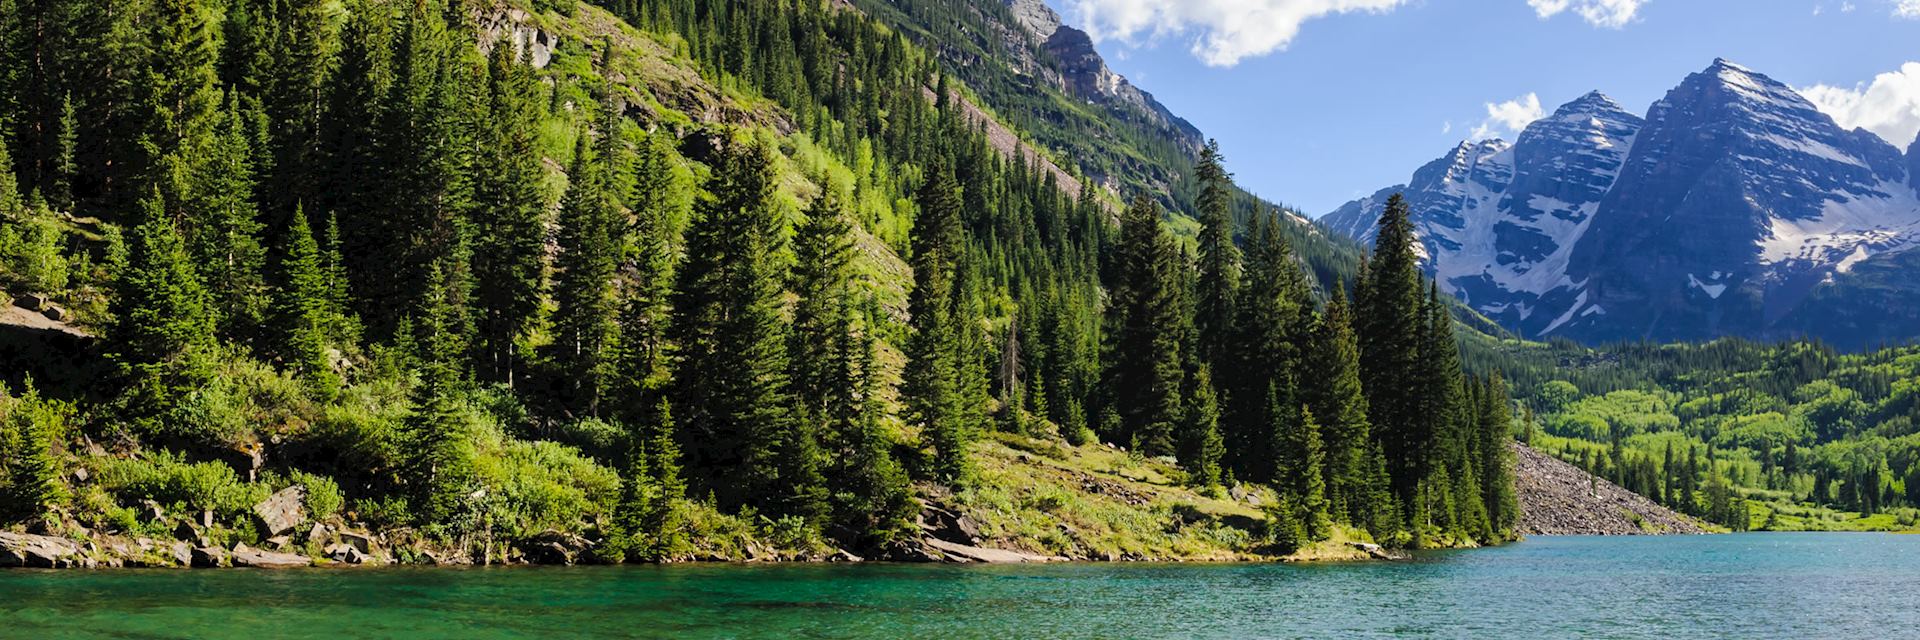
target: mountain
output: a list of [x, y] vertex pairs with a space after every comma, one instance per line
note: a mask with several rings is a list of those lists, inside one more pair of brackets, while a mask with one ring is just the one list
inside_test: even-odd
[[1584, 341], [1705, 339], [1730, 335], [1760, 338], [1813, 337], [1854, 348], [1920, 336], [1920, 288], [1900, 275], [1920, 261], [1907, 251], [1920, 243], [1920, 194], [1916, 194], [1916, 159], [1866, 130], [1845, 130], [1790, 87], [1730, 61], [1719, 60], [1690, 76], [1638, 118], [1599, 93], [1589, 93], [1527, 127], [1512, 145], [1496, 140], [1465, 144], [1415, 172], [1411, 182], [1347, 204], [1320, 220], [1324, 227], [1366, 240], [1388, 196], [1399, 191], [1409, 202], [1431, 273], [1467, 305], [1526, 337], [1562, 336]]
[[[944, 68], [964, 83], [983, 111], [1062, 167], [1088, 177], [1104, 190], [1111, 208], [1140, 193], [1156, 198], [1169, 212], [1168, 223], [1178, 236], [1192, 237], [1200, 227], [1192, 214], [1200, 186], [1191, 173], [1207, 138], [1203, 132], [1110, 68], [1087, 33], [1070, 25], [1043, 0], [848, 0], [845, 4], [903, 34], [939, 59]], [[1323, 287], [1352, 278], [1359, 261], [1359, 246], [1336, 234], [1326, 233], [1295, 212], [1236, 188], [1232, 213], [1243, 225], [1254, 216], [1282, 210], [1281, 228]]]

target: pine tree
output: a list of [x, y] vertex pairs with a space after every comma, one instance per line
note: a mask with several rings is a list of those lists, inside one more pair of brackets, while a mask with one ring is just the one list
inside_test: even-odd
[[538, 145], [538, 86], [529, 67], [518, 60], [513, 47], [504, 42], [495, 45], [487, 72], [487, 116], [480, 130], [480, 147], [474, 190], [474, 278], [486, 285], [477, 289], [478, 343], [483, 380], [514, 384], [519, 358], [515, 348], [537, 317], [544, 285], [545, 220], [547, 200], [543, 184], [546, 175]]
[[918, 511], [912, 496], [907, 475], [891, 452], [892, 444], [884, 429], [888, 406], [884, 398], [886, 384], [876, 355], [876, 342], [869, 324], [855, 340], [850, 340], [842, 360], [849, 368], [849, 385], [856, 393], [857, 411], [837, 429], [839, 448], [833, 457], [837, 464], [832, 480], [837, 525], [855, 533], [857, 539], [869, 548], [884, 546], [912, 534], [912, 515]]
[[183, 241], [165, 212], [157, 189], [142, 207], [143, 215], [128, 235], [124, 248], [111, 251], [115, 258], [111, 270], [117, 277], [109, 307], [114, 320], [109, 332], [112, 356], [129, 381], [124, 397], [129, 416], [146, 428], [158, 428], [157, 417], [171, 409], [181, 396], [200, 385], [210, 373], [206, 352], [215, 344], [208, 295], [196, 273]]
[[1288, 460], [1285, 476], [1288, 490], [1294, 497], [1293, 501], [1300, 515], [1297, 519], [1307, 540], [1323, 540], [1331, 534], [1323, 469], [1324, 452], [1320, 438], [1320, 427], [1309, 410], [1302, 408], [1290, 414], [1293, 419], [1284, 427], [1287, 438], [1285, 450]]
[[1120, 235], [1113, 260], [1115, 277], [1105, 321], [1107, 369], [1102, 378], [1110, 410], [1119, 417], [1118, 432], [1105, 435], [1126, 442], [1150, 456], [1173, 455], [1177, 428], [1182, 420], [1183, 358], [1180, 350], [1186, 335], [1183, 273], [1184, 259], [1160, 226], [1160, 210], [1152, 201], [1143, 196], [1136, 199], [1122, 217]]
[[[619, 256], [617, 243], [619, 203], [609, 189], [611, 158], [597, 156], [587, 135], [582, 134], [569, 172], [570, 182], [559, 211], [555, 284], [554, 340], [551, 347], [556, 372], [566, 384], [564, 401], [569, 408], [596, 415], [605, 388], [614, 323], [614, 276]], [[616, 131], [602, 130], [600, 136], [616, 136]]]
[[1483, 498], [1489, 523], [1495, 535], [1505, 535], [1513, 530], [1519, 514], [1515, 484], [1514, 457], [1512, 446], [1510, 402], [1505, 380], [1496, 374], [1488, 379], [1482, 398], [1479, 425], [1481, 432], [1480, 468]]
[[266, 48], [271, 54], [266, 66], [269, 70], [261, 98], [270, 124], [277, 133], [272, 141], [273, 172], [265, 174], [270, 211], [285, 211], [289, 203], [318, 202], [318, 172], [324, 157], [321, 144], [329, 77], [341, 43], [328, 0], [289, 0], [277, 6], [278, 14]]
[[967, 453], [975, 426], [967, 423], [963, 381], [963, 313], [956, 280], [964, 249], [960, 192], [952, 173], [943, 164], [931, 167], [916, 199], [920, 214], [914, 225], [911, 264], [916, 282], [909, 299], [912, 333], [908, 346], [908, 362], [903, 381], [909, 420], [923, 433], [936, 452], [931, 476], [948, 484], [964, 484], [970, 475]]
[[1233, 220], [1229, 208], [1231, 204], [1231, 177], [1224, 169], [1217, 141], [1210, 140], [1202, 151], [1194, 176], [1202, 184], [1198, 203], [1201, 224], [1195, 322], [1201, 360], [1216, 370], [1228, 369], [1238, 334], [1233, 322], [1238, 306], [1237, 297], [1240, 278], [1240, 253], [1233, 241]]
[[150, 120], [142, 144], [152, 150], [153, 156], [163, 158], [194, 151], [183, 147], [184, 142], [209, 139], [220, 105], [221, 97], [216, 87], [217, 35], [214, 29], [216, 17], [206, 0], [153, 0], [148, 18], [152, 25], [146, 45], [148, 66], [144, 82]]
[[1370, 428], [1367, 418], [1367, 405], [1360, 378], [1359, 350], [1352, 326], [1352, 313], [1343, 290], [1333, 296], [1324, 313], [1319, 316], [1313, 335], [1311, 355], [1307, 360], [1307, 405], [1320, 420], [1326, 453], [1325, 480], [1331, 511], [1347, 522], [1364, 525], [1368, 516], [1365, 509], [1369, 499]]
[[662, 399], [650, 412], [654, 421], [633, 432], [622, 497], [614, 512], [614, 523], [618, 530], [613, 542], [626, 560], [667, 560], [682, 554], [688, 546], [684, 512], [679, 504], [685, 498], [686, 485], [680, 474], [680, 453], [673, 436], [674, 429], [670, 406]]
[[805, 220], [795, 233], [794, 246], [793, 290], [797, 297], [789, 336], [793, 389], [805, 410], [803, 418], [820, 422], [830, 421], [829, 407], [837, 395], [850, 393], [836, 366], [835, 355], [842, 342], [851, 338], [846, 335], [850, 271], [854, 249], [850, 235], [851, 228], [837, 193], [830, 185], [808, 208]]
[[[1301, 349], [1308, 337], [1306, 321], [1313, 305], [1303, 275], [1284, 236], [1270, 215], [1256, 218], [1249, 243], [1244, 281], [1241, 287], [1236, 325], [1239, 329], [1233, 373], [1232, 413], [1225, 431], [1231, 454], [1230, 464], [1239, 478], [1264, 482], [1277, 479], [1275, 463], [1284, 452], [1274, 447], [1285, 439], [1279, 430], [1294, 413], [1274, 414], [1275, 409], [1283, 410], [1303, 404], [1299, 381], [1302, 370]], [[1266, 398], [1269, 391], [1279, 395], [1273, 402]]]
[[212, 295], [213, 310], [221, 336], [231, 339], [250, 337], [263, 320], [270, 300], [264, 281], [265, 251], [259, 238], [262, 228], [254, 198], [254, 176], [249, 135], [237, 95], [228, 101], [226, 109], [211, 115], [213, 128], [205, 139], [190, 139], [183, 153], [193, 155], [180, 164], [185, 174], [178, 177], [182, 231], [204, 284]]
[[1428, 335], [1428, 318], [1424, 313], [1420, 270], [1414, 250], [1415, 239], [1405, 200], [1397, 194], [1389, 199], [1378, 225], [1375, 249], [1368, 263], [1356, 325], [1360, 350], [1361, 371], [1374, 438], [1381, 444], [1398, 503], [1410, 511], [1420, 504], [1417, 490], [1432, 468], [1429, 452], [1436, 441], [1419, 376], [1423, 338]]
[[1189, 483], [1198, 486], [1217, 486], [1221, 480], [1222, 468], [1221, 461], [1225, 454], [1225, 443], [1219, 428], [1221, 412], [1212, 377], [1211, 368], [1200, 363], [1187, 380], [1185, 417], [1182, 428], [1182, 440], [1178, 458], [1189, 475]]
[[[421, 524], [453, 524], [466, 508], [465, 504], [475, 478], [472, 446], [458, 400], [456, 375], [451, 366], [443, 362], [429, 362], [424, 364], [411, 396], [411, 411], [404, 422], [411, 456], [406, 477], [415, 499], [414, 512]], [[433, 341], [436, 330], [428, 329], [423, 339]]]
[[783, 221], [773, 202], [774, 176], [772, 151], [759, 142], [732, 142], [722, 150], [705, 196], [698, 204], [687, 241], [686, 260], [678, 272], [670, 331], [678, 350], [673, 395], [681, 436], [696, 489], [712, 493], [723, 507], [736, 507], [766, 500], [773, 514], [812, 517], [815, 504], [801, 504], [813, 495], [805, 467], [811, 456], [781, 457], [783, 447], [805, 446], [806, 425], [797, 423], [788, 377], [786, 339], [780, 314], [781, 278], [775, 259], [784, 236]]
[[673, 186], [671, 151], [661, 136], [650, 136], [641, 147], [635, 166], [633, 221], [626, 231], [626, 250], [621, 269], [623, 284], [620, 290], [616, 359], [617, 383], [625, 412], [631, 422], [659, 402], [669, 375], [667, 329], [672, 283], [673, 247], [669, 203]]
[[28, 520], [42, 515], [59, 500], [61, 491], [60, 478], [63, 474], [60, 462], [54, 453], [55, 440], [62, 436], [66, 416], [60, 404], [42, 399], [29, 379], [23, 395], [11, 398], [0, 385], [0, 453], [6, 456], [0, 467], [6, 474], [0, 493], [0, 518]]
[[327, 355], [333, 344], [334, 330], [341, 322], [334, 316], [339, 312], [328, 298], [327, 277], [320, 250], [303, 209], [297, 208], [287, 234], [290, 244], [280, 266], [281, 280], [277, 290], [276, 313], [281, 335], [279, 349], [282, 355], [300, 374], [312, 390], [324, 397], [330, 397], [342, 384]]

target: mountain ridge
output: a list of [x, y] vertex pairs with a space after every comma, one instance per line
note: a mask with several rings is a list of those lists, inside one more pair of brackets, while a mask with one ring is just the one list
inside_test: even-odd
[[[1897, 310], [1920, 299], [1895, 279], [1891, 293], [1884, 268], [1855, 273], [1860, 265], [1889, 263], [1920, 243], [1920, 197], [1915, 196], [1916, 159], [1867, 130], [1844, 130], [1791, 87], [1725, 59], [1717, 59], [1703, 71], [1689, 75], [1640, 118], [1597, 91], [1585, 94], [1525, 128], [1516, 142], [1486, 161], [1513, 171], [1509, 180], [1471, 180], [1450, 173], [1431, 180], [1435, 164], [1455, 163], [1467, 144], [1491, 151], [1505, 141], [1468, 142], [1415, 172], [1411, 182], [1344, 205], [1320, 220], [1325, 227], [1365, 242], [1388, 195], [1405, 192], [1431, 272], [1467, 305], [1528, 338], [1567, 337], [1583, 341], [1815, 337], [1853, 348], [1920, 335], [1920, 322]], [[1852, 308], [1836, 315], [1819, 312], [1834, 305]]]

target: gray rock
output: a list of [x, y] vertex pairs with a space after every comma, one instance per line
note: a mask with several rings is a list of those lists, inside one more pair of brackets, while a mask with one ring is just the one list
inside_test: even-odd
[[48, 536], [0, 532], [0, 567], [64, 568], [77, 565], [81, 560], [81, 548], [69, 540]]
[[320, 543], [326, 540], [330, 534], [330, 530], [325, 524], [315, 523], [309, 530], [306, 537], [307, 543]]
[[197, 568], [220, 568], [228, 566], [229, 555], [226, 550], [216, 546], [200, 546], [192, 549], [190, 556], [190, 566]]
[[167, 549], [168, 558], [174, 561], [175, 566], [186, 567], [193, 566], [194, 556], [191, 545], [185, 542], [173, 542]]
[[590, 542], [578, 536], [550, 530], [537, 535], [519, 544], [530, 562], [538, 564], [561, 565], [571, 565], [581, 560], [584, 552], [592, 546]]
[[340, 540], [344, 543], [354, 547], [364, 554], [373, 554], [377, 548], [374, 538], [366, 533], [343, 529], [337, 533]]
[[294, 485], [275, 493], [269, 498], [253, 507], [253, 512], [269, 535], [277, 536], [291, 529], [306, 519], [304, 504], [305, 488], [299, 485]]
[[344, 543], [336, 543], [325, 549], [326, 557], [336, 562], [353, 565], [360, 565], [369, 562], [372, 558], [352, 545]]
[[293, 554], [272, 552], [249, 548], [243, 544], [235, 546], [231, 556], [233, 565], [237, 567], [262, 568], [291, 568], [311, 566], [311, 560], [305, 556]]

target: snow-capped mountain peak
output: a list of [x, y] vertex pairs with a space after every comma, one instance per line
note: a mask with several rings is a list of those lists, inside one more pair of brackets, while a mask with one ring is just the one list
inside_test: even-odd
[[[1416, 172], [1409, 183], [1349, 204], [1321, 219], [1327, 227], [1367, 241], [1388, 195], [1405, 192], [1430, 270], [1446, 289], [1479, 311], [1527, 336], [1565, 335], [1585, 339], [1706, 338], [1730, 334], [1761, 336], [1824, 332], [1807, 306], [1830, 296], [1824, 288], [1845, 287], [1861, 266], [1884, 262], [1920, 244], [1919, 140], [1906, 154], [1865, 131], [1845, 131], [1791, 87], [1730, 61], [1720, 58], [1657, 101], [1642, 119], [1598, 91], [1582, 95], [1528, 126], [1512, 145], [1500, 141], [1466, 142]], [[1920, 312], [1911, 327], [1874, 328], [1873, 336], [1852, 330], [1841, 342], [1920, 334]], [[1916, 279], [1911, 305], [1920, 306], [1920, 277]]]

